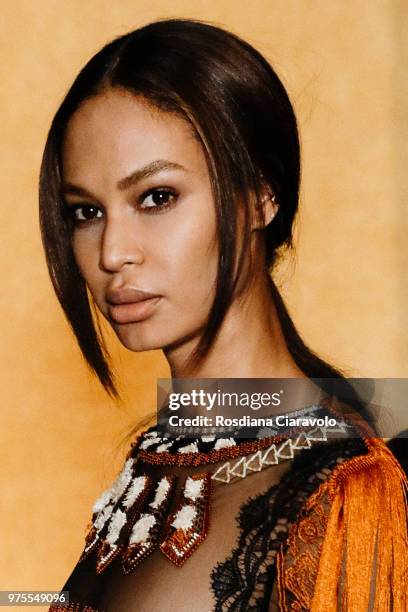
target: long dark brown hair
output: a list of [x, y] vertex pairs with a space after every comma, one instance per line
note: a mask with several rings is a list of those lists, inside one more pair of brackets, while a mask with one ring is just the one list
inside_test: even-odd
[[[215, 295], [203, 335], [191, 358], [196, 364], [208, 353], [232, 300], [237, 280], [249, 255], [250, 226], [249, 222], [251, 202], [258, 201], [266, 186], [275, 196], [280, 207], [272, 222], [262, 230], [265, 246], [265, 269], [271, 274], [283, 248], [292, 248], [293, 225], [298, 206], [300, 171], [300, 153], [296, 118], [284, 86], [271, 66], [261, 54], [241, 38], [221, 28], [195, 20], [172, 19], [154, 22], [122, 36], [107, 44], [88, 61], [75, 80], [52, 121], [42, 161], [40, 181], [40, 222], [48, 266], [55, 291], [86, 360], [108, 392], [115, 395], [116, 389], [103, 339], [94, 321], [85, 283], [76, 265], [71, 244], [72, 226], [61, 197], [61, 144], [68, 121], [84, 101], [110, 88], [120, 88], [144, 99], [159, 109], [180, 115], [192, 126], [201, 142], [207, 159], [217, 216], [219, 252], [218, 272]], [[288, 348], [299, 368], [310, 378], [342, 378], [343, 373], [317, 356], [302, 340], [274, 281], [270, 277], [270, 288]], [[235, 275], [238, 206], [244, 215], [242, 243]]]

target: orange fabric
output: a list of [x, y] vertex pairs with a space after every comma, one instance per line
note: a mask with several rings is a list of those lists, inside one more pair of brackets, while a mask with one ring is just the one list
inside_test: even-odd
[[374, 599], [374, 612], [405, 612], [408, 608], [408, 564], [407, 501], [408, 481], [399, 464], [381, 439], [366, 438], [368, 454], [350, 459], [337, 467], [328, 481], [321, 486], [309, 499], [300, 518], [291, 530], [285, 554], [281, 550], [278, 562], [278, 584], [281, 609], [294, 611], [329, 612], [339, 609], [338, 603], [342, 564], [345, 560], [345, 578], [342, 587], [342, 608], [356, 612], [366, 612]]
[[[327, 531], [330, 506], [327, 482], [321, 485], [315, 493], [311, 495], [303, 507], [298, 519], [290, 530], [285, 551], [281, 547], [277, 559], [277, 576], [280, 610], [285, 612], [311, 610], [314, 591], [318, 573], [323, 541]], [[336, 610], [335, 601], [330, 610]]]

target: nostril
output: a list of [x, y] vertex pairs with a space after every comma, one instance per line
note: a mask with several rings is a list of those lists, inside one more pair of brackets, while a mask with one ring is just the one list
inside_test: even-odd
[[135, 240], [135, 235], [139, 235], [129, 226], [129, 219], [122, 219], [108, 222], [105, 226], [101, 241], [100, 254], [100, 267], [106, 271], [111, 272], [118, 272], [125, 266], [144, 263], [144, 253], [139, 242]]

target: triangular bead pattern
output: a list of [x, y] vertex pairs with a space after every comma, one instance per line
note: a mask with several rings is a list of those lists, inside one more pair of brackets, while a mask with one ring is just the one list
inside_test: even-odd
[[[318, 427], [306, 432], [302, 432], [294, 439], [289, 438], [280, 444], [274, 443], [264, 450], [260, 450], [246, 457], [242, 457], [238, 461], [234, 462], [227, 461], [214, 472], [211, 477], [213, 480], [225, 483], [230, 483], [232, 479], [241, 478], [245, 478], [250, 472], [255, 473], [271, 465], [276, 465], [282, 461], [286, 460], [293, 459], [295, 451], [311, 448], [313, 442], [327, 442], [327, 435], [326, 428], [322, 427]], [[340, 426], [336, 431], [344, 431]], [[330, 431], [334, 431], [332, 427]]]

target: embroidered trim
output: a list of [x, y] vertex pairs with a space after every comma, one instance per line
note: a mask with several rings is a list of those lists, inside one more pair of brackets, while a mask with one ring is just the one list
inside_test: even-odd
[[205, 474], [197, 474], [187, 478], [185, 483], [182, 497], [177, 508], [168, 521], [167, 527], [168, 533], [159, 548], [167, 558], [180, 568], [207, 536], [209, 525], [209, 505], [211, 489], [211, 474]]
[[273, 442], [279, 442], [285, 439], [283, 435], [257, 440], [252, 440], [229, 446], [226, 446], [220, 449], [213, 449], [207, 453], [197, 452], [183, 452], [179, 454], [173, 454], [166, 451], [159, 453], [146, 450], [140, 450], [138, 454], [140, 460], [148, 464], [157, 465], [187, 466], [192, 467], [219, 462], [227, 459], [231, 459], [256, 452], [257, 450], [267, 448]]
[[[101, 574], [120, 553], [123, 572], [128, 574], [157, 547], [179, 568], [206, 537], [208, 528], [211, 484], [224, 484], [260, 471], [272, 465], [294, 458], [296, 451], [310, 449], [313, 442], [326, 442], [328, 429], [321, 427], [304, 429], [290, 427], [282, 435], [240, 442], [230, 439], [217, 439], [204, 436], [202, 441], [196, 440], [186, 444], [185, 440], [180, 441], [169, 451], [169, 445], [164, 438], [159, 439], [155, 430], [144, 432], [128, 453], [124, 467], [110, 489], [103, 492], [94, 505], [91, 527], [86, 537], [85, 547], [80, 562], [96, 549], [96, 571]], [[189, 477], [184, 481], [184, 489], [177, 503], [177, 509], [166, 521], [166, 514], [177, 479], [173, 476], [164, 477], [158, 484], [155, 497], [147, 504], [155, 484], [150, 476], [140, 473], [140, 463], [155, 464], [196, 466], [226, 458], [240, 458], [232, 465], [227, 461], [213, 473], [209, 471]], [[200, 453], [201, 443], [214, 445], [208, 453]], [[288, 431], [295, 431], [297, 435], [294, 440], [287, 437]], [[323, 410], [319, 405], [314, 411]], [[156, 450], [148, 450], [154, 446]]]
[[[279, 558], [278, 566], [280, 590], [280, 600], [282, 604], [282, 610], [290, 610], [309, 611], [311, 607], [318, 569], [322, 543], [327, 525], [330, 503], [328, 493], [328, 482], [321, 484], [317, 490], [308, 500], [301, 512], [298, 520], [291, 528], [287, 541], [287, 551], [284, 556], [282, 547], [278, 554]], [[282, 592], [282, 586], [286, 593], [285, 597]]]
[[[138, 457], [147, 464], [154, 465], [188, 466], [193, 467], [229, 460], [248, 455], [267, 448], [274, 444], [278, 444], [299, 433], [300, 426], [288, 426], [283, 429], [279, 427], [280, 433], [277, 433], [278, 428], [257, 428], [255, 438], [244, 440], [237, 438], [217, 438], [213, 436], [201, 436], [201, 438], [176, 438], [172, 440], [160, 436], [158, 431], [152, 427], [137, 438], [128, 453], [128, 457]], [[312, 415], [317, 417], [333, 413], [330, 404], [323, 399], [319, 404], [315, 404], [300, 410], [285, 414], [288, 420]], [[331, 433], [339, 432], [346, 433], [349, 424], [342, 417], [338, 422], [338, 426], [329, 428]], [[301, 427], [302, 431], [307, 431], [308, 427]], [[312, 430], [313, 426], [308, 428]]]
[[134, 524], [130, 533], [128, 546], [124, 550], [122, 554], [122, 567], [125, 574], [129, 574], [138, 564], [159, 546], [161, 533], [162, 533], [163, 520], [169, 504], [176, 480], [175, 476], [164, 476], [158, 483], [153, 500], [147, 505], [147, 512], [143, 512]]
[[286, 460], [293, 459], [295, 451], [311, 448], [313, 442], [320, 442], [327, 441], [327, 436], [326, 429], [318, 427], [308, 432], [301, 432], [294, 441], [290, 438], [279, 445], [275, 442], [272, 444], [263, 452], [259, 450], [248, 458], [243, 457], [231, 466], [230, 462], [226, 462], [215, 471], [212, 475], [212, 479], [224, 483], [229, 483], [240, 478], [245, 478], [249, 472], [258, 472], [271, 465], [277, 465], [282, 460]]
[[121, 472], [109, 490], [105, 491], [93, 506], [94, 511], [91, 528], [86, 537], [86, 544], [80, 559], [81, 562], [92, 552], [96, 549], [96, 573], [102, 573], [106, 568], [121, 551], [129, 531], [153, 485], [152, 479], [147, 475], [139, 475], [135, 473], [137, 461], [128, 459]]

